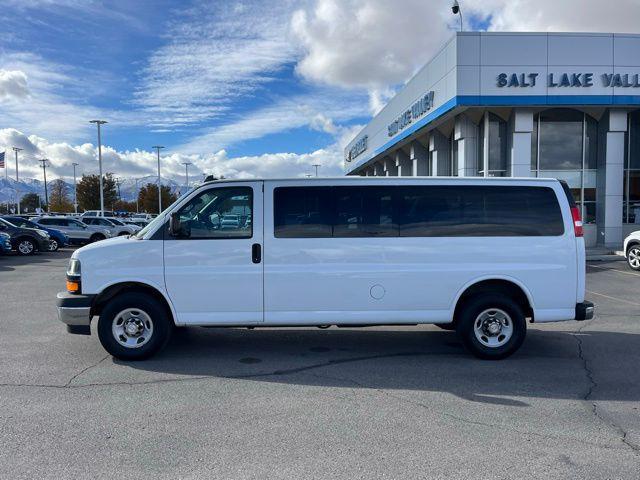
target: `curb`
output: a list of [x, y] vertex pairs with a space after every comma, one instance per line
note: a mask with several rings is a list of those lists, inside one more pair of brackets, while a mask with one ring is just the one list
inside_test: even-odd
[[602, 254], [586, 255], [586, 261], [625, 261], [625, 257], [622, 255], [617, 253], [615, 254]]

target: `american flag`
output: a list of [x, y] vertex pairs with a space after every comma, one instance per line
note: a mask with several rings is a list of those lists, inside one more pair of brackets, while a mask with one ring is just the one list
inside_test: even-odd
[[5, 152], [1, 152], [3, 153], [0, 153], [0, 168], [5, 168]]

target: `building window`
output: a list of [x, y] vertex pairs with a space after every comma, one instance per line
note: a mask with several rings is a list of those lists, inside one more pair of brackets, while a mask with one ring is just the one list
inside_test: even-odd
[[[496, 115], [492, 113], [486, 112], [480, 124], [478, 147], [478, 167], [477, 172], [479, 176], [495, 177], [506, 176], [507, 170], [507, 126], [506, 122]], [[485, 135], [486, 137], [487, 148], [485, 148]]]
[[595, 223], [596, 219], [597, 132], [599, 126], [596, 120], [582, 112], [570, 109], [559, 108], [542, 111], [534, 117], [534, 128], [532, 134], [532, 152], [531, 167], [533, 176], [556, 178], [567, 182], [577, 203], [580, 207], [583, 220], [586, 224]]
[[628, 127], [624, 176], [623, 222], [633, 224], [640, 224], [640, 111], [636, 111], [629, 114], [628, 121]]

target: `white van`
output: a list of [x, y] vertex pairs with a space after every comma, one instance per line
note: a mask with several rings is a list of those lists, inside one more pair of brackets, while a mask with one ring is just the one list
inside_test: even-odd
[[581, 219], [566, 184], [549, 179], [393, 178], [348, 177], [331, 179], [305, 179], [208, 182], [186, 194], [135, 236], [109, 239], [74, 251], [67, 273], [68, 292], [58, 294], [58, 316], [71, 333], [89, 334], [90, 318], [98, 316], [97, 332], [103, 347], [120, 359], [143, 359], [161, 350], [175, 326], [221, 326], [230, 327], [408, 325], [433, 324], [457, 331], [466, 348], [481, 358], [503, 358], [518, 350], [526, 335], [526, 320], [538, 323], [593, 318], [593, 304], [585, 301], [585, 251]]

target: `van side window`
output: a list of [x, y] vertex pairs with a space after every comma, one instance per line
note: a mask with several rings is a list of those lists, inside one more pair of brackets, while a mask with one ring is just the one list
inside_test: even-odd
[[393, 209], [393, 188], [386, 187], [374, 188], [365, 186], [355, 187], [334, 187], [333, 191], [335, 199], [336, 212], [333, 235], [335, 237], [376, 237], [380, 236], [391, 237], [398, 236], [398, 225], [394, 218]]
[[252, 238], [252, 224], [253, 190], [249, 187], [222, 187], [207, 190], [190, 200], [179, 212], [182, 230], [181, 238], [201, 239]]
[[312, 187], [279, 187], [274, 190], [275, 238], [379, 237], [484, 237], [507, 236], [558, 236], [564, 234], [564, 225], [561, 211], [554, 189], [547, 187], [513, 186], [360, 186]]
[[495, 187], [489, 186], [433, 186], [427, 187], [400, 187], [398, 191], [400, 198], [400, 236], [413, 237], [452, 237], [456, 236], [473, 237], [500, 236], [555, 236], [564, 234], [564, 226], [561, 212], [554, 190], [546, 187], [506, 186]]
[[330, 187], [281, 187], [274, 190], [274, 223], [275, 229], [274, 234], [276, 238], [327, 238], [332, 236], [332, 200]]

